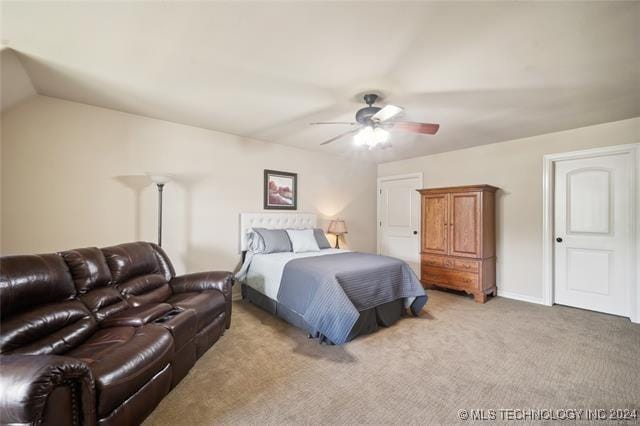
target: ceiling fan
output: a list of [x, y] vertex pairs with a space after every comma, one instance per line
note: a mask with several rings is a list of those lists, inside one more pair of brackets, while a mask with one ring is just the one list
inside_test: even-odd
[[373, 105], [379, 97], [375, 94], [364, 94], [364, 101], [368, 106], [356, 111], [355, 122], [319, 122], [309, 123], [312, 125], [348, 125], [357, 127], [334, 137], [321, 143], [320, 145], [326, 145], [349, 135], [354, 134], [354, 141], [356, 145], [362, 146], [366, 146], [371, 149], [379, 145], [383, 145], [388, 141], [389, 135], [389, 131], [401, 131], [413, 133], [435, 135], [439, 128], [439, 124], [408, 122], [390, 120], [404, 110], [403, 108], [390, 104], [383, 107], [377, 107]]

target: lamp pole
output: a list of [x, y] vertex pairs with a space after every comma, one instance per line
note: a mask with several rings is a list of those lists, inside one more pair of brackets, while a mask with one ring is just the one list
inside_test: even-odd
[[157, 183], [158, 191], [158, 245], [162, 247], [162, 212], [163, 188], [165, 184], [163, 183]]
[[158, 192], [158, 245], [161, 246], [162, 244], [162, 219], [163, 197], [163, 189], [165, 184], [171, 181], [171, 175], [165, 175], [155, 174], [147, 173], [153, 183], [157, 184]]

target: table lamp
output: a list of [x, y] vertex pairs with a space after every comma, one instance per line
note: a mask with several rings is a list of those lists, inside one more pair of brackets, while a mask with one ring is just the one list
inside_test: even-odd
[[347, 228], [344, 220], [340, 219], [332, 220], [329, 225], [328, 229], [328, 233], [336, 235], [336, 248], [340, 248], [339, 245], [339, 240], [340, 236], [347, 233]]

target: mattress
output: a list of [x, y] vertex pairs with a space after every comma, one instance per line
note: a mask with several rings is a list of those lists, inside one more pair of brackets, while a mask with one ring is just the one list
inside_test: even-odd
[[242, 267], [236, 276], [239, 281], [273, 300], [277, 300], [278, 293], [280, 286], [285, 265], [290, 261], [294, 259], [348, 252], [350, 250], [329, 248], [314, 252], [307, 252], [301, 253], [287, 252], [264, 254], [256, 254], [248, 252], [243, 263]]

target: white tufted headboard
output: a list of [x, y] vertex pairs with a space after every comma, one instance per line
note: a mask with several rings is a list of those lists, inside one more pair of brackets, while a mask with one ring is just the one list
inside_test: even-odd
[[261, 213], [240, 213], [240, 252], [247, 251], [247, 231], [251, 228], [284, 229], [314, 228], [317, 227], [317, 215], [313, 213], [306, 213], [280, 212], [278, 213], [265, 212]]

